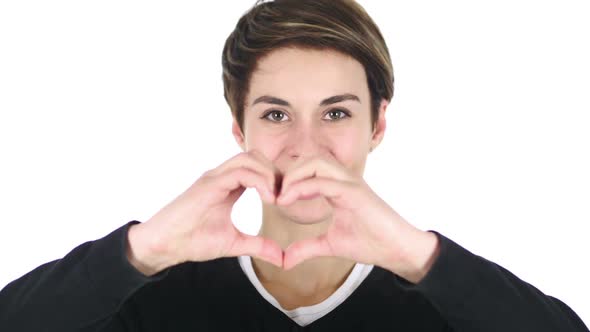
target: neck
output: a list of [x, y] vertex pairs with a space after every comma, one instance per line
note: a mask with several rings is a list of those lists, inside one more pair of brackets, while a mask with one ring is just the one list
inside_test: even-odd
[[[325, 291], [330, 293], [336, 290], [347, 278], [356, 262], [338, 257], [318, 257], [309, 259], [286, 271], [262, 260], [252, 258], [253, 268], [262, 284], [275, 287], [281, 287], [302, 295], [307, 295]], [[331, 215], [323, 220], [308, 224], [298, 223], [284, 214], [278, 212], [275, 206], [268, 206], [263, 204], [263, 221], [258, 235], [271, 239], [277, 242], [284, 251], [291, 243], [301, 240], [316, 237], [326, 232], [331, 222]]]

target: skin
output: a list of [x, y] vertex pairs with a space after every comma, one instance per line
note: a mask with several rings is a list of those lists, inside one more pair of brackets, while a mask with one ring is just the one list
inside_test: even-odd
[[[380, 266], [413, 283], [418, 283], [426, 276], [438, 254], [438, 239], [434, 233], [419, 230], [405, 220], [367, 185], [362, 176], [368, 152], [379, 144], [386, 128], [384, 114], [388, 101], [381, 101], [376, 127], [370, 131], [369, 94], [363, 67], [353, 59], [337, 52], [294, 49], [278, 49], [261, 59], [253, 75], [246, 101], [244, 134], [234, 121], [232, 132], [243, 151], [203, 174], [187, 189], [145, 222], [130, 226], [128, 234], [127, 259], [137, 270], [147, 276], [187, 261], [199, 262], [223, 257], [252, 256], [255, 271], [266, 289], [287, 309], [318, 303], [333, 293], [344, 282], [355, 262]], [[256, 188], [263, 203], [263, 224], [257, 236], [242, 233], [233, 225], [231, 217], [232, 207], [246, 188]]]
[[[435, 234], [418, 230], [406, 221], [372, 191], [362, 178], [368, 154], [382, 141], [386, 127], [385, 113], [388, 103], [384, 98], [380, 104], [379, 115], [375, 128], [371, 131], [370, 114], [370, 95], [363, 66], [353, 58], [335, 51], [280, 48], [260, 59], [253, 74], [245, 101], [244, 128], [242, 133], [234, 118], [232, 133], [243, 151], [256, 151], [276, 176], [276, 201], [262, 200], [262, 225], [258, 235], [275, 241], [283, 249], [283, 267], [278, 267], [253, 256], [254, 269], [265, 288], [287, 309], [318, 303], [328, 297], [343, 283], [356, 262], [379, 265], [413, 282], [419, 282], [426, 274], [438, 254], [438, 243]], [[321, 101], [336, 95], [352, 95], [357, 97], [322, 106]], [[269, 99], [255, 103], [262, 95], [279, 98], [290, 105], [278, 104]]]

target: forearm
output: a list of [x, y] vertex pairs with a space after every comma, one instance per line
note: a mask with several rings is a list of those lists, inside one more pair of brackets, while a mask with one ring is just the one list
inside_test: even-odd
[[74, 331], [84, 328], [94, 331], [100, 331], [100, 327], [108, 323], [115, 315], [120, 305], [127, 297], [148, 280], [126, 263], [122, 248], [124, 238], [123, 229], [119, 229], [102, 239], [81, 244], [61, 259], [44, 264], [6, 286], [0, 293], [0, 331], [34, 331], [39, 330], [62, 331]]
[[[415, 281], [401, 277], [409, 281], [405, 287], [420, 291], [426, 296], [448, 321], [456, 331], [531, 331], [539, 332], [548, 331], [588, 331], [588, 329], [573, 310], [556, 298], [546, 295], [536, 288], [497, 264], [470, 252], [449, 239], [436, 232], [428, 232], [438, 236], [438, 248], [426, 247], [421, 254], [417, 254], [418, 260], [411, 265], [419, 267], [428, 267], [425, 274], [423, 270], [417, 270], [407, 275]], [[428, 256], [436, 258], [429, 262]]]

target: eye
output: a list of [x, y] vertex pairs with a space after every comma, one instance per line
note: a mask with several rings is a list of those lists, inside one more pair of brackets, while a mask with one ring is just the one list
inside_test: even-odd
[[[330, 109], [326, 114], [329, 118], [329, 122], [335, 122], [350, 116], [350, 113], [342, 109]], [[271, 110], [263, 115], [261, 118], [273, 122], [284, 122], [288, 120], [282, 121], [286, 116], [285, 112], [278, 110]]]
[[[346, 111], [342, 109], [332, 109], [326, 113], [330, 118], [336, 121], [350, 116], [350, 114]], [[340, 114], [340, 116], [337, 115]]]
[[[282, 119], [285, 117], [285, 113], [281, 111], [277, 110], [271, 110], [263, 115], [261, 118], [264, 119], [268, 120], [272, 122], [283, 122], [285, 121], [280, 121]], [[273, 115], [275, 116], [271, 116], [269, 119], [269, 115]], [[278, 121], [274, 121], [277, 120], [279, 120]]]

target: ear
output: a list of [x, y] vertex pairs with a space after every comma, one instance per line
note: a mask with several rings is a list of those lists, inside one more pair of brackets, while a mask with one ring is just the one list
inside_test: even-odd
[[386, 128], [386, 123], [385, 112], [387, 107], [389, 103], [386, 99], [382, 99], [380, 105], [378, 113], [378, 118], [375, 124], [375, 127], [372, 134], [371, 139], [370, 151], [374, 150], [380, 143], [383, 139]]
[[236, 141], [241, 148], [244, 152], [246, 151], [245, 140], [245, 138], [234, 116], [232, 123], [232, 133]]

